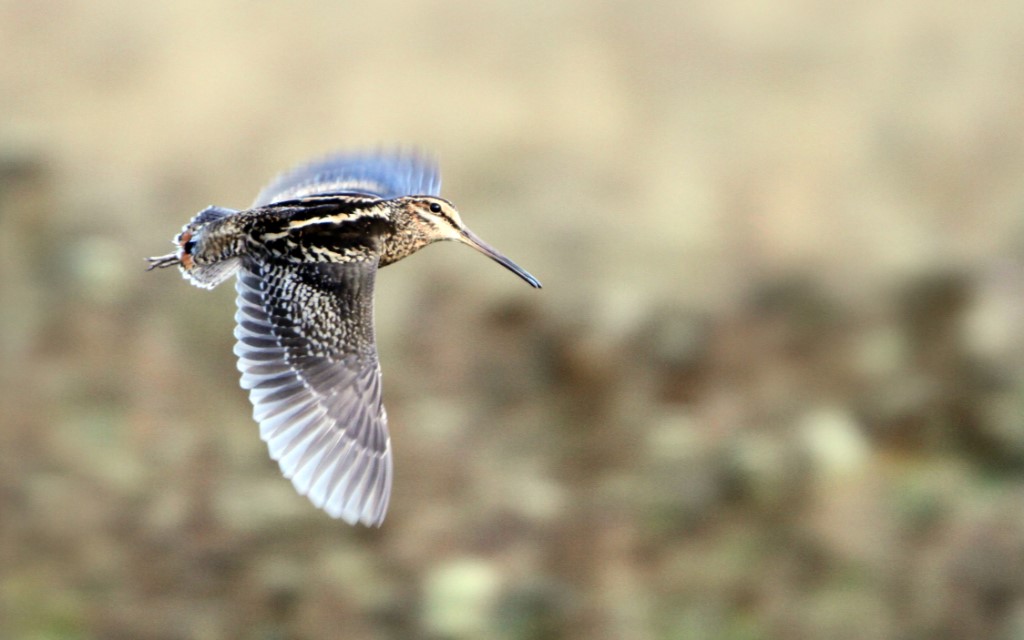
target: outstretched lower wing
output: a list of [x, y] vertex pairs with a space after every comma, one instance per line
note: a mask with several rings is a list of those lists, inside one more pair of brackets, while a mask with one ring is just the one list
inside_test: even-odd
[[296, 168], [277, 177], [261, 191], [253, 204], [253, 208], [310, 196], [343, 193], [359, 193], [387, 199], [407, 195], [440, 195], [440, 174], [435, 162], [416, 153], [397, 151], [393, 152], [370, 152], [329, 156], [323, 159]]
[[268, 264], [249, 259], [243, 263], [237, 282], [236, 347], [242, 387], [248, 389], [256, 421], [273, 457], [298, 491], [330, 515], [353, 524], [379, 525], [383, 521], [389, 500], [392, 478], [392, 461], [386, 415], [381, 399], [381, 380], [372, 327], [372, 296], [377, 263], [371, 262], [292, 264]]

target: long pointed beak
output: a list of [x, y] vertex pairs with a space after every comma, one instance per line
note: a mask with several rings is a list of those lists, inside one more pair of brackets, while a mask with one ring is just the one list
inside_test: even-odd
[[494, 260], [517, 275], [535, 288], [541, 288], [541, 283], [533, 276], [506, 257], [484, 241], [478, 236], [468, 229], [464, 228], [461, 231], [461, 241]]

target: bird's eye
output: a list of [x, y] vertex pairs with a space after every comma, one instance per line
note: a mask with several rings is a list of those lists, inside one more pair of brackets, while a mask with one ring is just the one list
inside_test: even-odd
[[442, 209], [442, 208], [440, 204], [435, 202], [430, 204], [430, 211], [434, 213], [441, 213]]

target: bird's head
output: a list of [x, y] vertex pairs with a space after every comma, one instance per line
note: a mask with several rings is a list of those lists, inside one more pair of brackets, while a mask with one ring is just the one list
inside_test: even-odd
[[540, 288], [541, 284], [537, 279], [495, 249], [466, 227], [454, 205], [443, 198], [431, 196], [409, 196], [398, 199], [406, 215], [408, 226], [427, 243], [445, 240], [453, 240], [466, 244], [494, 260], [520, 277], [535, 288]]

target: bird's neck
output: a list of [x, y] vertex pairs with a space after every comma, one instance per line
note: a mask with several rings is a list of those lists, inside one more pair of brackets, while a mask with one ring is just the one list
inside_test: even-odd
[[400, 215], [394, 219], [394, 232], [381, 237], [380, 242], [380, 256], [379, 265], [384, 266], [391, 264], [411, 255], [434, 241], [425, 231], [422, 227], [423, 223], [412, 217]]

